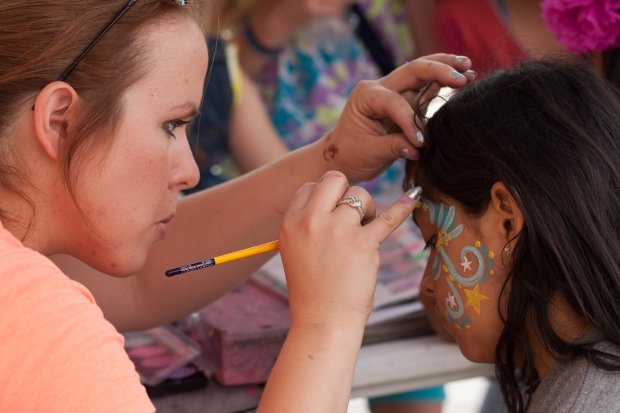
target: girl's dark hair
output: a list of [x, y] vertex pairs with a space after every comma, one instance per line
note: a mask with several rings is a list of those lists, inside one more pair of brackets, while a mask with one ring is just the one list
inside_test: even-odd
[[620, 91], [620, 48], [615, 48], [603, 52], [603, 65], [602, 69], [604, 77], [609, 81]]
[[484, 214], [490, 202], [490, 188], [498, 181], [503, 182], [517, 202], [525, 221], [522, 231], [516, 238], [504, 289], [508, 285], [507, 303], [497, 303], [505, 323], [496, 351], [496, 373], [510, 412], [525, 412], [526, 399], [520, 390], [520, 382], [534, 389], [538, 380], [530, 344], [532, 331], [549, 352], [561, 361], [571, 361], [583, 356], [601, 369], [620, 371], [620, 358], [594, 349], [594, 343], [566, 343], [554, 332], [547, 312], [553, 297], [559, 293], [566, 299], [575, 312], [601, 333], [605, 340], [620, 346], [620, 101], [618, 93], [586, 64], [578, 61], [532, 61], [491, 75], [456, 93], [423, 127], [427, 144], [420, 161], [407, 163], [407, 181], [413, 177], [416, 184], [422, 186], [426, 197], [436, 202], [448, 198], [455, 201], [467, 215], [475, 219]]

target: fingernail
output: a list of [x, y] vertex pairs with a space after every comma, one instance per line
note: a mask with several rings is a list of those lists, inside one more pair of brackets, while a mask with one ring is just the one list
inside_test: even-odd
[[406, 148], [402, 150], [403, 156], [408, 159], [414, 161], [418, 160], [412, 156], [409, 150], [409, 149]]
[[425, 143], [425, 139], [423, 133], [420, 131], [418, 131], [416, 135], [417, 141], [422, 144]]
[[455, 70], [451, 70], [450, 75], [451, 79], [456, 80], [466, 80], [465, 76]]
[[455, 60], [460, 63], [468, 59], [468, 57], [466, 56], [457, 56], [456, 55]]
[[409, 199], [414, 200], [419, 200], [422, 194], [422, 188], [418, 186], [408, 192], [406, 195]]
[[477, 72], [472, 70], [467, 70], [466, 73], [474, 77], [474, 78], [477, 77]]

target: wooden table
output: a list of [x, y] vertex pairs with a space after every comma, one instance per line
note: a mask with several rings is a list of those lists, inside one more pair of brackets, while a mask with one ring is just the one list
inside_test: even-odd
[[456, 344], [446, 342], [437, 336], [422, 337], [363, 346], [360, 352], [354, 376], [351, 397], [371, 397], [397, 393], [417, 389], [435, 386], [452, 381], [481, 376], [489, 376], [494, 374], [493, 365], [472, 363], [464, 358]]
[[[450, 381], [474, 377], [493, 375], [493, 365], [474, 364], [464, 358], [455, 344], [447, 343], [436, 336], [422, 337], [363, 346], [360, 352], [355, 372], [351, 397], [370, 397], [391, 394], [438, 385]], [[262, 393], [262, 386], [223, 387], [212, 381], [207, 390], [152, 399], [159, 413], [234, 413], [250, 411], [256, 407]]]

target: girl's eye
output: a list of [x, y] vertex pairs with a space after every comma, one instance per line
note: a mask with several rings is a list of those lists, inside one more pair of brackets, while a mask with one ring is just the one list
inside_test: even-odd
[[435, 247], [436, 243], [436, 235], [433, 235], [426, 243], [425, 248], [424, 246], [423, 251], [425, 251], [432, 247]]
[[177, 120], [172, 120], [164, 123], [163, 126], [164, 130], [171, 136], [176, 139], [176, 137], [174, 134], [174, 130], [179, 127], [184, 127], [190, 122], [179, 119], [175, 119]]

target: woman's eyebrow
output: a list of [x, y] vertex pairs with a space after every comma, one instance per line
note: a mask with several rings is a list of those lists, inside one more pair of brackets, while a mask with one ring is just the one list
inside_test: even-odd
[[176, 111], [181, 109], [185, 109], [189, 111], [188, 112], [187, 117], [193, 117], [199, 114], [198, 107], [195, 103], [189, 101], [185, 102], [185, 103], [173, 106], [170, 110], [172, 113], [172, 111]]

